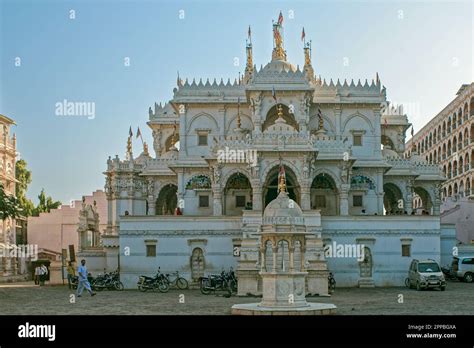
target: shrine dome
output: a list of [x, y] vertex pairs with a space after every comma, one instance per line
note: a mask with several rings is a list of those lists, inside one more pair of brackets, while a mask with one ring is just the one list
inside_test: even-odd
[[267, 206], [264, 211], [263, 218], [263, 224], [285, 224], [300, 225], [304, 225], [303, 213], [300, 207], [296, 202], [289, 198], [288, 193], [284, 191], [281, 191], [276, 199], [272, 200]]

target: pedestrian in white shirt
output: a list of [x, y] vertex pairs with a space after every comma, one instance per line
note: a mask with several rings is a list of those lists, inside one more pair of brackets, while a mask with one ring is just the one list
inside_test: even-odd
[[48, 271], [47, 267], [43, 264], [41, 264], [40, 271], [40, 286], [44, 286], [45, 281], [47, 277]]
[[78, 268], [78, 281], [77, 296], [81, 298], [83, 290], [85, 287], [89, 293], [93, 297], [96, 293], [92, 291], [90, 284], [87, 277], [87, 269], [85, 265], [87, 261], [83, 260], [81, 260], [81, 264]]

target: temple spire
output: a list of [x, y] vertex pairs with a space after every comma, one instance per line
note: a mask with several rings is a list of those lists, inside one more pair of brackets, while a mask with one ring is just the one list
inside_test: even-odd
[[249, 25], [248, 32], [248, 37], [246, 41], [246, 52], [247, 56], [246, 65], [243, 81], [245, 83], [247, 83], [251, 78], [253, 74], [254, 70], [253, 60], [252, 51], [251, 32], [251, 28]]
[[273, 26], [273, 42], [274, 46], [272, 54], [272, 60], [281, 60], [286, 61], [287, 58], [283, 43], [283, 16], [281, 10], [278, 19], [276, 23], [274, 21]]

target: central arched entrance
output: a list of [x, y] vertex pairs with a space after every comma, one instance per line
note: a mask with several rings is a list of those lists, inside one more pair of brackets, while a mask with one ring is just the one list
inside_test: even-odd
[[224, 191], [224, 215], [241, 215], [243, 209], [251, 209], [252, 195], [252, 191], [251, 184], [249, 180], [243, 173], [237, 172], [229, 177], [226, 184]]
[[[278, 193], [279, 166], [275, 166], [275, 167], [271, 169], [267, 176], [267, 178], [262, 192], [264, 204], [264, 208], [273, 200], [277, 197]], [[286, 177], [286, 185], [289, 198], [293, 200], [298, 204], [300, 204], [300, 187], [296, 176], [292, 170], [288, 167], [284, 166]]]
[[177, 207], [177, 186], [173, 184], [168, 184], [163, 187], [160, 192], [156, 201], [156, 215], [173, 215], [176, 207]]

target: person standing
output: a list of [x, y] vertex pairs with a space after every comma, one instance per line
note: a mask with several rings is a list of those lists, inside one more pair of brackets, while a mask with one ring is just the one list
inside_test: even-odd
[[41, 264], [40, 271], [40, 286], [44, 286], [45, 282], [46, 279], [48, 274], [48, 270], [46, 266], [43, 264]]
[[40, 283], [40, 279], [41, 269], [40, 265], [39, 265], [35, 267], [35, 271], [34, 276], [35, 285], [39, 285]]
[[71, 261], [68, 262], [67, 272], [67, 276], [69, 289], [72, 289], [72, 286], [73, 280], [75, 276], [75, 270], [73, 266]]
[[81, 264], [78, 268], [78, 280], [77, 297], [81, 297], [82, 295], [83, 289], [86, 288], [88, 292], [89, 292], [91, 296], [94, 296], [96, 293], [92, 291], [90, 284], [87, 277], [88, 275], [86, 265], [85, 267], [86, 261], [82, 258], [81, 263]]

